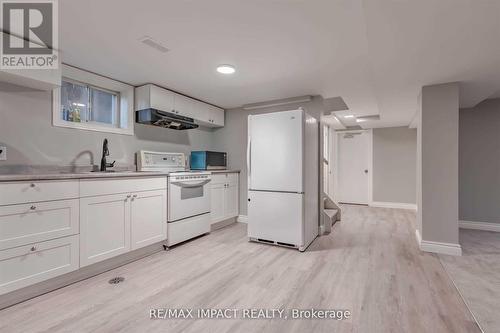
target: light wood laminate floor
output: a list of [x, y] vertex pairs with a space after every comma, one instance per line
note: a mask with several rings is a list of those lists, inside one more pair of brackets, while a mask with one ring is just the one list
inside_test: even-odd
[[482, 329], [487, 333], [493, 333], [500, 332], [500, 318], [499, 314], [500, 308], [500, 233], [496, 232], [473, 230], [460, 229], [460, 242], [463, 253], [461, 257], [442, 255], [439, 256], [446, 270], [460, 291], [470, 309], [478, 321]]
[[[436, 255], [419, 252], [415, 239], [415, 214], [411, 211], [353, 206], [343, 206], [343, 220], [335, 225], [330, 235], [318, 238], [304, 254], [294, 250], [247, 242], [245, 225], [239, 223], [222, 229], [166, 252], [159, 253], [111, 271], [0, 311], [0, 332], [260, 332], [480, 332]], [[350, 320], [246, 320], [236, 319], [214, 320], [149, 320], [149, 311], [151, 307], [174, 308], [286, 308], [349, 309], [352, 313]], [[107, 280], [117, 275], [125, 277], [125, 282], [117, 285], [108, 285]]]

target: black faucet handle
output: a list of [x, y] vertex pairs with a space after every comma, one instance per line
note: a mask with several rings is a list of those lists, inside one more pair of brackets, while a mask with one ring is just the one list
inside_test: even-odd
[[105, 166], [110, 167], [114, 167], [116, 161], [111, 162], [113, 163], [107, 163], [107, 165]]

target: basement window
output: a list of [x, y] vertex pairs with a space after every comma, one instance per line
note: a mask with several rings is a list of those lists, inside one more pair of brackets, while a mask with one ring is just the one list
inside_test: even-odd
[[53, 92], [53, 126], [122, 134], [133, 134], [133, 87], [111, 79], [68, 66], [64, 66], [61, 87]]
[[118, 106], [119, 96], [119, 92], [114, 92], [95, 87], [68, 79], [63, 77], [61, 91], [60, 117], [65, 121], [84, 123], [89, 123], [94, 125], [118, 127], [119, 123], [119, 110]]

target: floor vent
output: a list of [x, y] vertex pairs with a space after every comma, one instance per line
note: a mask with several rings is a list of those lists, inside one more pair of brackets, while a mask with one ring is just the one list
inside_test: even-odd
[[126, 279], [122, 277], [115, 277], [111, 279], [107, 282], [110, 284], [117, 284], [122, 282]]

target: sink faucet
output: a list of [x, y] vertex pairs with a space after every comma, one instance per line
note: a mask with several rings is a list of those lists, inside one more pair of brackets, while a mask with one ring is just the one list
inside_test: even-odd
[[111, 163], [107, 163], [106, 158], [106, 156], [109, 156], [108, 142], [109, 141], [105, 138], [103, 142], [103, 148], [101, 161], [100, 170], [102, 172], [106, 172], [106, 169], [109, 167], [114, 167], [114, 165], [116, 161], [114, 161]]

